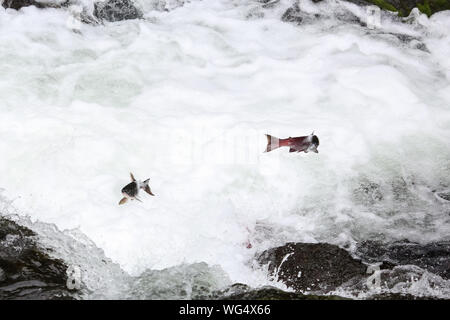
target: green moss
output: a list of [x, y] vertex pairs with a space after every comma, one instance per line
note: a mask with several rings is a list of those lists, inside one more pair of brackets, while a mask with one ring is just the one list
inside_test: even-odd
[[398, 12], [399, 16], [401, 17], [405, 17], [409, 15], [410, 11], [406, 10], [402, 8], [400, 8]]
[[425, 0], [423, 4], [417, 3], [417, 7], [421, 12], [425, 14], [429, 17], [431, 16], [432, 12], [430, 6], [428, 2], [428, 0]]
[[382, 9], [386, 10], [391, 11], [397, 12], [398, 11], [393, 5], [389, 3], [384, 0], [368, 0], [371, 2], [376, 5]]
[[431, 10], [432, 14], [436, 12], [446, 10], [450, 10], [450, 0], [428, 0]]
[[450, 10], [450, 0], [417, 0], [413, 2], [400, 0], [366, 0], [384, 10], [395, 12], [397, 12], [399, 16], [404, 17], [408, 16], [413, 8], [417, 7], [420, 11], [428, 16], [430, 16], [436, 12], [446, 10]]

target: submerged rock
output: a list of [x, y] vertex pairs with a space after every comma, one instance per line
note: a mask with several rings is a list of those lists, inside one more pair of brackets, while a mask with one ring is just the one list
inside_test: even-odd
[[137, 8], [131, 0], [109, 0], [102, 2], [95, 2], [94, 7], [94, 16], [101, 20], [105, 20], [111, 22], [133, 19], [139, 19], [143, 17], [142, 11]]
[[339, 296], [331, 295], [307, 295], [299, 293], [291, 292], [287, 292], [277, 288], [270, 286], [265, 286], [260, 288], [254, 289], [244, 284], [237, 283], [224, 290], [215, 293], [212, 299], [229, 300], [344, 300], [348, 299]]
[[70, 6], [79, 7], [82, 12], [81, 17], [81, 21], [85, 23], [96, 23], [95, 18], [111, 22], [133, 19], [138, 19], [143, 17], [142, 10], [138, 9], [132, 0], [116, 0], [96, 1], [94, 4], [94, 10], [92, 14], [86, 12], [86, 8], [83, 9], [79, 3], [74, 0], [51, 0], [47, 1], [23, 0], [4, 0], [2, 7], [18, 10], [24, 7], [33, 6], [41, 9], [50, 8], [66, 8]]
[[450, 202], [450, 191], [446, 190], [448, 191], [436, 192], [435, 191], [435, 196], [440, 200], [441, 200], [445, 201]]
[[[320, 14], [316, 13], [311, 13], [303, 11], [300, 7], [298, 3], [296, 3], [287, 9], [281, 17], [282, 21], [294, 23], [299, 24], [311, 23], [318, 19], [330, 19], [330, 17], [334, 17], [340, 21], [362, 25], [365, 25], [365, 23], [359, 19], [356, 15], [349, 11], [344, 8], [340, 8], [339, 10], [327, 12], [324, 12]], [[322, 0], [317, 0], [313, 2], [320, 2]]]
[[358, 245], [355, 254], [370, 263], [377, 262], [382, 262], [381, 268], [391, 269], [396, 266], [407, 265], [414, 265], [446, 279], [450, 279], [450, 242], [434, 242], [426, 244], [422, 244], [411, 242], [405, 240], [391, 243], [386, 243], [371, 241], [365, 241]]
[[[287, 243], [283, 246], [267, 250], [257, 257], [259, 264], [267, 267], [270, 276], [273, 280], [281, 282], [298, 293], [306, 291], [320, 296], [336, 289], [342, 290], [356, 297], [362, 294], [367, 299], [440, 299], [448, 293], [448, 279], [450, 279], [450, 242], [436, 242], [423, 245], [406, 241], [401, 241], [390, 243], [384, 243], [372, 241], [365, 241], [357, 246], [353, 256], [345, 250], [330, 244]], [[287, 293], [280, 292], [280, 299], [300, 299], [304, 298]], [[419, 282], [428, 289], [418, 293], [414, 284]], [[238, 292], [232, 295], [245, 299], [247, 292]], [[275, 296], [279, 294], [270, 290]]]
[[321, 243], [317, 244], [305, 243], [288, 243], [283, 246], [267, 250], [257, 257], [258, 262], [262, 265], [268, 265], [268, 271], [274, 279], [282, 282], [287, 286], [297, 291], [302, 291], [306, 290], [310, 291], [327, 292], [331, 291], [344, 284], [351, 281], [361, 281], [366, 275], [366, 271], [367, 267], [360, 261], [355, 259], [345, 250], [334, 245]]
[[370, 296], [371, 301], [372, 300], [445, 300], [434, 297], [428, 296], [415, 296], [410, 294], [396, 293], [381, 293], [383, 294], [378, 294]]
[[307, 22], [311, 22], [315, 19], [322, 17], [318, 14], [309, 14], [302, 11], [298, 5], [299, 4], [295, 4], [295, 5], [287, 9], [283, 15], [281, 16], [282, 21], [288, 22], [292, 22], [300, 25], [301, 24]]
[[35, 234], [29, 229], [21, 226], [10, 220], [0, 217], [0, 300], [9, 299], [72, 299], [73, 292], [69, 291], [66, 286], [67, 278], [66, 271], [67, 267], [62, 261], [49, 257], [45, 250], [39, 247], [36, 243], [34, 239]]
[[4, 0], [2, 4], [3, 8], [9, 8], [13, 9], [18, 10], [24, 7], [33, 6], [37, 7], [38, 8], [58, 8], [66, 6], [69, 2], [69, 0], [57, 1], [56, 0], [52, 1], [45, 1], [25, 0]]

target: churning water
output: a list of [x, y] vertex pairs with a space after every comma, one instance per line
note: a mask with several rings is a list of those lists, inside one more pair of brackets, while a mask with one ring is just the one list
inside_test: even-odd
[[[239, 281], [256, 287], [270, 282], [264, 272], [252, 268], [253, 254], [288, 241], [323, 242], [352, 247], [360, 240], [408, 240], [420, 242], [450, 240], [450, 232], [450, 18], [449, 10], [429, 17], [415, 14], [405, 22], [383, 12], [379, 28], [368, 28], [355, 22], [354, 16], [364, 20], [365, 8], [333, 0], [314, 5], [306, 0], [300, 1], [301, 9], [312, 17], [301, 25], [283, 22], [281, 16], [294, 1], [275, 1], [271, 7], [252, 0], [171, 1], [169, 11], [161, 10], [161, 2], [140, 0], [145, 19], [93, 25], [84, 24], [74, 33], [69, 11], [28, 7], [18, 11], [0, 9], [0, 182], [3, 213], [15, 213], [41, 235], [41, 241], [66, 260], [82, 267], [89, 288], [85, 297], [160, 298], [195, 297], [199, 290], [213, 290]], [[265, 132], [283, 138], [310, 134], [314, 130], [320, 140], [319, 154], [289, 153], [284, 148], [265, 154]], [[149, 178], [154, 197], [142, 193], [141, 200], [118, 206], [121, 188], [129, 182], [129, 171], [140, 179]]]

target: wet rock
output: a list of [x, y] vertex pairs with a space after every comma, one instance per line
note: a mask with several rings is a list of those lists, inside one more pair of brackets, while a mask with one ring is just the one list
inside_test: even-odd
[[415, 296], [410, 294], [396, 293], [381, 293], [383, 294], [378, 294], [370, 296], [371, 301], [372, 300], [442, 300], [440, 299], [435, 297], [427, 296]]
[[112, 22], [133, 19], [138, 19], [143, 17], [142, 10], [138, 9], [132, 0], [116, 0], [96, 1], [94, 4], [94, 10], [92, 15], [86, 12], [86, 8], [81, 8], [79, 3], [73, 0], [52, 0], [46, 1], [24, 0], [4, 0], [2, 7], [18, 10], [24, 7], [33, 6], [41, 9], [50, 8], [67, 8], [70, 6], [79, 7], [82, 12], [80, 20], [85, 23], [96, 23], [95, 19], [97, 19]]
[[[373, 4], [369, 1], [371, 0], [345, 0], [348, 2], [353, 3], [360, 6], [366, 6], [371, 5]], [[317, 0], [314, 2], [320, 2], [324, 0], [322, 0]]]
[[2, 4], [3, 7], [5, 8], [9, 8], [13, 9], [18, 10], [23, 7], [31, 6], [33, 5], [37, 7], [40, 7], [40, 4], [37, 2], [33, 0], [4, 0]]
[[65, 7], [69, 4], [70, 0], [60, 0], [46, 1], [24, 0], [4, 0], [2, 4], [3, 8], [8, 8], [18, 10], [24, 7], [33, 6], [37, 7], [38, 8], [58, 8]]
[[[396, 33], [389, 33], [399, 39], [402, 43], [409, 43], [413, 41], [417, 41], [421, 40], [419, 38], [408, 35]], [[404, 193], [404, 190], [401, 190], [400, 193], [403, 191]], [[405, 182], [405, 184], [407, 188], [407, 184]]]
[[301, 291], [306, 290], [316, 292], [327, 292], [335, 289], [343, 284], [362, 280], [365, 276], [367, 266], [360, 261], [355, 259], [345, 250], [331, 244], [287, 243], [286, 245], [264, 251], [264, 252], [256, 258], [260, 265], [267, 265], [269, 273], [274, 279], [282, 282], [287, 286], [297, 291]]
[[450, 202], [450, 191], [446, 190], [448, 191], [436, 192], [435, 193], [436, 197], [440, 200], [441, 200], [445, 201]]
[[[345, 9], [335, 11], [328, 14], [328, 15], [324, 14], [310, 13], [302, 11], [297, 3], [296, 3], [285, 11], [281, 18], [282, 21], [294, 23], [298, 24], [311, 23], [315, 20], [320, 19], [330, 19], [331, 16], [341, 21], [345, 21], [350, 23], [354, 23], [362, 25], [364, 24], [358, 17], [349, 11]], [[322, 0], [320, 0], [313, 2], [318, 2]]]
[[364, 178], [359, 183], [358, 187], [353, 190], [353, 198], [355, 202], [365, 205], [372, 205], [383, 200], [383, 192], [380, 185], [369, 180]]
[[111, 22], [133, 19], [139, 19], [143, 17], [143, 14], [141, 10], [137, 8], [131, 0], [110, 0], [102, 2], [95, 2], [94, 7], [94, 16], [99, 19], [104, 20]]
[[276, 6], [278, 3], [279, 5], [280, 0], [259, 0], [260, 4], [261, 3], [263, 8], [270, 8]]
[[422, 244], [411, 242], [404, 240], [391, 243], [386, 243], [371, 241], [366, 241], [359, 244], [356, 250], [356, 255], [368, 263], [383, 262], [383, 268], [391, 269], [396, 266], [407, 265], [414, 265], [426, 270], [445, 279], [450, 279], [450, 241], [444, 242], [434, 242], [426, 244]]
[[253, 289], [248, 286], [244, 284], [237, 283], [224, 290], [215, 293], [213, 299], [228, 300], [346, 300], [348, 299], [339, 296], [331, 295], [306, 295], [299, 293], [291, 292], [287, 292], [277, 288], [270, 286], [265, 286], [257, 289]]
[[297, 4], [292, 7], [288, 8], [282, 16], [282, 21], [289, 22], [293, 22], [299, 24], [301, 24], [303, 20], [300, 9]]
[[5, 299], [72, 299], [72, 293], [66, 288], [67, 277], [66, 273], [67, 267], [62, 261], [50, 258], [43, 248], [39, 248], [34, 239], [35, 234], [27, 228], [21, 226], [10, 220], [0, 217], [0, 300]]
[[282, 21], [295, 23], [300, 25], [301, 24], [306, 22], [310, 22], [321, 17], [319, 14], [314, 14], [314, 15], [303, 12], [299, 7], [298, 4], [294, 4], [292, 7], [288, 8], [282, 16]]

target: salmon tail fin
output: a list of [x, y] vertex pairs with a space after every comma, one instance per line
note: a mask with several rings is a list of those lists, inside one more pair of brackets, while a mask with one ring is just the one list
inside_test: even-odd
[[130, 177], [133, 182], [136, 181], [136, 180], [131, 172], [130, 173]]
[[269, 152], [280, 147], [280, 139], [276, 137], [266, 134], [267, 140], [267, 146], [265, 152]]
[[148, 184], [150, 179], [148, 179], [143, 182], [144, 184], [144, 191], [148, 193], [149, 195], [154, 196], [155, 196], [152, 192]]

